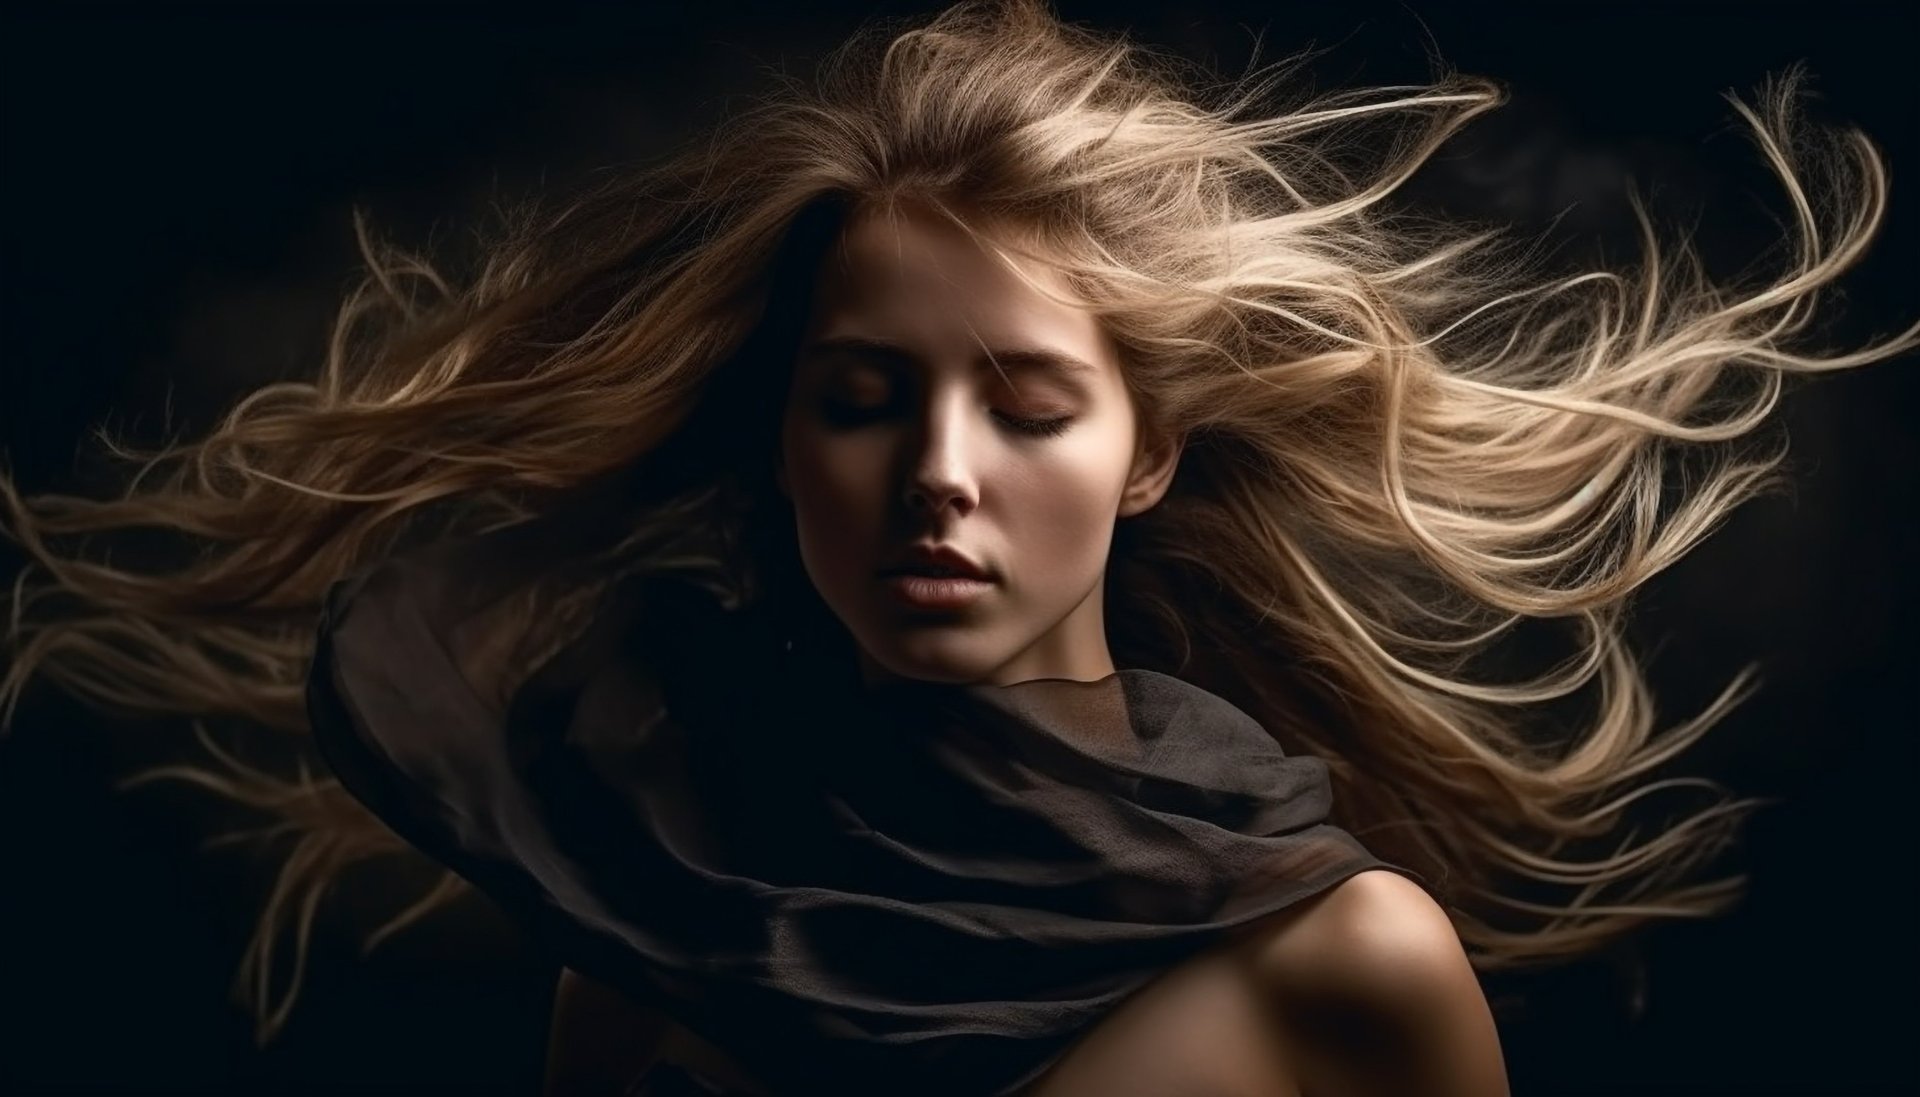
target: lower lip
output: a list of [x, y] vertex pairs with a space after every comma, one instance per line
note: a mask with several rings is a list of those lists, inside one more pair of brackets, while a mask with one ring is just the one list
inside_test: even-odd
[[948, 609], [963, 608], [983, 596], [992, 586], [991, 582], [979, 579], [958, 577], [945, 578], [911, 575], [896, 575], [883, 578], [883, 583], [897, 601], [910, 607], [929, 609]]

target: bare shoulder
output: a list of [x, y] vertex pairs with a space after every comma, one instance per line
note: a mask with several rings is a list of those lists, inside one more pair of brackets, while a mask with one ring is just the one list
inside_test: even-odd
[[1304, 905], [1296, 915], [1271, 922], [1247, 939], [1250, 969], [1264, 999], [1272, 1007], [1308, 1094], [1362, 1095], [1416, 1092], [1436, 1095], [1501, 1097], [1508, 1092], [1496, 1028], [1479, 983], [1446, 911], [1419, 885], [1394, 871], [1371, 870], [1357, 874]]
[[1307, 903], [1297, 916], [1271, 923], [1252, 942], [1256, 975], [1275, 995], [1324, 997], [1363, 994], [1382, 987], [1404, 987], [1408, 980], [1428, 981], [1470, 971], [1461, 943], [1446, 913], [1423, 888], [1403, 875], [1385, 870], [1362, 871]]

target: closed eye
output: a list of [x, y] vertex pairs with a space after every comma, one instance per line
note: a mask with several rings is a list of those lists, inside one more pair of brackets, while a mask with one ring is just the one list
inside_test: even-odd
[[[820, 402], [821, 415], [830, 423], [838, 427], [851, 429], [890, 416], [895, 410], [894, 401], [860, 402], [841, 399], [827, 398]], [[1058, 436], [1068, 430], [1075, 416], [1037, 417], [1025, 417], [994, 410], [993, 417], [1007, 428], [1019, 434], [1038, 437]]]
[[1056, 436], [1066, 431], [1072, 422], [1073, 416], [1066, 416], [1051, 418], [1025, 418], [1012, 416], [995, 412], [996, 418], [1020, 433], [1042, 436]]

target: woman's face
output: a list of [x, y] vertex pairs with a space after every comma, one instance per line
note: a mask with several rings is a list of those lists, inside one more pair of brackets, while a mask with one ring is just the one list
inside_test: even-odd
[[[1113, 672], [1102, 611], [1103, 583], [1115, 518], [1144, 511], [1162, 497], [1178, 459], [1178, 446], [1144, 447], [1123, 379], [1117, 347], [1089, 313], [1047, 299], [940, 214], [912, 205], [853, 217], [819, 267], [813, 306], [799, 347], [783, 421], [780, 486], [794, 504], [801, 556], [813, 584], [855, 639], [866, 681], [902, 677], [934, 681], [1012, 683], [1046, 676], [1090, 680]], [[911, 563], [915, 546], [952, 550], [984, 572], [985, 580], [958, 585], [888, 576], [891, 569]], [[1065, 281], [1044, 267], [1024, 266], [1028, 276], [1064, 296]]]

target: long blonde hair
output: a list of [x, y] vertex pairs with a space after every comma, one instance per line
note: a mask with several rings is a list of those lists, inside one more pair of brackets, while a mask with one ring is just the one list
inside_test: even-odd
[[[1130, 387], [1153, 428], [1189, 438], [1177, 479], [1161, 505], [1121, 524], [1110, 563], [1107, 616], [1116, 663], [1180, 675], [1240, 705], [1291, 751], [1326, 758], [1335, 783], [1335, 822], [1434, 883], [1482, 971], [1559, 961], [1598, 950], [1652, 919], [1712, 916], [1737, 901], [1744, 879], [1708, 871], [1756, 804], [1704, 779], [1658, 775], [1756, 685], [1749, 667], [1705, 711], [1662, 730], [1621, 623], [1630, 595], [1778, 478], [1779, 453], [1735, 448], [1774, 408], [1786, 376], [1852, 367], [1912, 349], [1920, 327], [1848, 354], [1797, 349], [1821, 291], [1858, 259], [1881, 222], [1888, 180], [1875, 148], [1860, 133], [1819, 134], [1796, 122], [1794, 80], [1772, 84], [1757, 107], [1734, 100], [1794, 211], [1792, 247], [1776, 277], [1739, 288], [1711, 285], [1686, 242], [1663, 242], [1643, 214], [1644, 250], [1634, 269], [1545, 277], [1497, 232], [1418, 220], [1387, 201], [1451, 134], [1502, 99], [1490, 82], [1447, 74], [1426, 87], [1347, 91], [1273, 106], [1285, 68], [1214, 90], [1172, 58], [1058, 22], [1041, 3], [964, 3], [913, 29], [873, 25], [828, 59], [817, 87], [783, 86], [665, 163], [508, 216], [466, 277], [379, 241], [355, 215], [367, 275], [340, 310], [317, 377], [260, 387], [203, 437], [147, 452], [113, 446], [140, 469], [118, 498], [24, 497], [0, 475], [0, 522], [30, 557], [11, 593], [1, 726], [35, 673], [103, 707], [299, 732], [315, 608], [333, 579], [408, 542], [511, 525], [592, 494], [626, 507], [582, 557], [607, 564], [639, 555], [738, 579], [772, 438], [783, 302], [847, 208], [913, 197], [976, 229], [984, 218], [1030, 228], [1035, 255], [1063, 271], [1124, 347]], [[132, 778], [190, 780], [263, 813], [259, 837], [293, 839], [242, 960], [238, 988], [265, 1042], [287, 1022], [320, 901], [349, 866], [407, 849], [330, 778], [254, 767], [201, 731], [218, 764], [180, 763]], [[1479, 659], [1531, 620], [1566, 624], [1572, 657], [1516, 683], [1476, 678]], [[175, 531], [199, 550], [187, 564], [156, 574], [89, 557], [86, 539], [141, 527]], [[367, 948], [458, 896], [467, 885], [448, 874], [369, 937]], [[1701, 798], [1641, 839], [1643, 799], [1686, 789]], [[1597, 705], [1570, 728], [1532, 717], [1591, 684]], [[275, 951], [291, 929], [296, 954], [276, 999]], [[524, 627], [539, 633], [552, 608], [529, 602]], [[1703, 473], [1676, 476], [1693, 454], [1710, 458]]]

